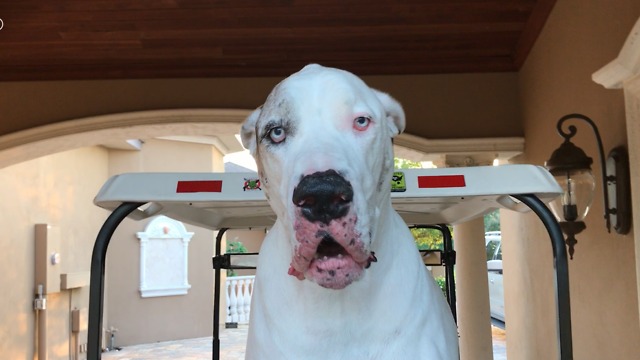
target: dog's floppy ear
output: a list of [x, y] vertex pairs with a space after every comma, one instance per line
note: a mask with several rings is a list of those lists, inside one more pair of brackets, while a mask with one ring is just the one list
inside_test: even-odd
[[261, 113], [262, 107], [259, 107], [250, 114], [245, 120], [242, 125], [241, 130], [241, 137], [242, 143], [245, 148], [249, 150], [252, 155], [256, 154], [257, 143], [256, 134], [256, 127], [257, 121]]
[[379, 100], [382, 104], [386, 112], [387, 117], [387, 121], [392, 138], [403, 132], [405, 128], [406, 121], [405, 120], [405, 114], [403, 109], [399, 102], [392, 97], [386, 93], [373, 89]]

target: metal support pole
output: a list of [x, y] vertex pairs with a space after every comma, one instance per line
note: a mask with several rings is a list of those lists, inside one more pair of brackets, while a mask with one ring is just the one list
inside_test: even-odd
[[144, 203], [134, 203], [128, 202], [122, 204], [112, 212], [103, 225], [98, 234], [94, 246], [92, 255], [90, 277], [89, 311], [88, 326], [88, 337], [87, 360], [101, 360], [101, 339], [102, 321], [104, 298], [104, 284], [106, 252], [111, 238], [117, 227], [122, 221], [126, 217]]
[[[556, 276], [555, 288], [558, 317], [559, 359], [564, 360], [573, 360], [568, 265], [567, 255], [563, 236], [559, 225], [548, 208], [535, 195], [529, 194], [512, 196], [533, 210], [543, 223], [551, 238]], [[104, 291], [104, 282], [106, 253], [109, 242], [118, 225], [132, 212], [144, 203], [125, 202], [115, 209], [105, 222], [99, 232], [93, 250], [91, 263], [87, 360], [101, 360], [101, 337]], [[432, 226], [426, 226], [442, 231], [444, 239], [447, 288], [447, 296], [455, 319], [456, 317], [455, 306], [456, 302], [454, 276], [455, 253], [452, 246], [452, 237], [447, 226], [443, 224]], [[214, 311], [213, 332], [213, 347], [212, 360], [219, 360], [220, 342], [219, 338], [220, 298], [220, 267], [215, 267]], [[216, 238], [215, 256], [221, 255], [221, 240], [227, 229], [223, 228], [219, 232]]]
[[409, 228], [425, 228], [438, 230], [442, 233], [443, 237], [444, 250], [443, 250], [445, 273], [445, 293], [454, 319], [457, 323], [456, 295], [455, 278], [454, 276], [456, 259], [456, 253], [453, 249], [453, 245], [452, 236], [448, 226], [445, 224], [439, 224], [435, 225], [414, 225]]
[[456, 260], [456, 254], [453, 248], [452, 236], [448, 226], [445, 224], [438, 224], [443, 235], [445, 262], [445, 268], [446, 290], [447, 296], [454, 320], [457, 322], [456, 297], [456, 293], [454, 272], [454, 268]]
[[570, 299], [569, 276], [567, 254], [563, 235], [560, 226], [551, 212], [542, 201], [532, 194], [525, 194], [512, 196], [533, 210], [543, 223], [551, 239], [553, 252], [556, 278], [555, 287], [558, 320], [557, 323], [559, 347], [559, 358], [562, 360], [573, 360], [571, 318]]
[[[220, 297], [221, 267], [214, 262], [215, 275], [214, 290], [213, 329], [212, 352], [212, 360], [219, 360], [220, 346], [219, 331], [220, 309]], [[216, 244], [215, 248], [214, 259], [222, 252], [221, 248], [222, 238], [224, 234], [228, 229], [226, 228], [221, 228], [216, 237]]]

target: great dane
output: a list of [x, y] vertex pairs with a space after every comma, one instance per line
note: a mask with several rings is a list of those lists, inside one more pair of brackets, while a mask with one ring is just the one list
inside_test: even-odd
[[455, 323], [442, 293], [425, 269], [410, 231], [391, 205], [390, 192], [393, 164], [392, 138], [404, 130], [405, 118], [401, 105], [389, 95], [369, 87], [358, 77], [346, 71], [312, 64], [280, 82], [267, 97], [266, 102], [246, 119], [241, 130], [242, 142], [255, 158], [263, 190], [278, 218], [261, 247], [253, 296], [246, 359], [260, 360], [353, 359], [458, 359], [458, 339]]

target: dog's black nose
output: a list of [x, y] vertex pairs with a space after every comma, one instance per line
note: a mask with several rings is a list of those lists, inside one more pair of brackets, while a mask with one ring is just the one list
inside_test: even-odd
[[318, 172], [304, 176], [294, 190], [292, 199], [294, 204], [301, 208], [302, 214], [307, 220], [314, 222], [321, 222], [327, 224], [332, 220], [340, 218], [346, 215], [353, 197], [353, 190], [350, 183], [334, 170], [328, 170], [323, 172]]

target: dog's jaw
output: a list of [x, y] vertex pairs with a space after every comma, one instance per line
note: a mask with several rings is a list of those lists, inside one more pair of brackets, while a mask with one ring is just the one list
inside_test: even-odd
[[336, 290], [345, 288], [353, 282], [361, 278], [365, 270], [376, 257], [367, 248], [365, 243], [369, 243], [357, 229], [358, 217], [352, 212], [341, 218], [333, 220], [326, 224], [319, 222], [311, 222], [305, 219], [298, 211], [294, 225], [296, 242], [290, 268], [289, 274], [301, 280], [308, 279], [323, 287]]

